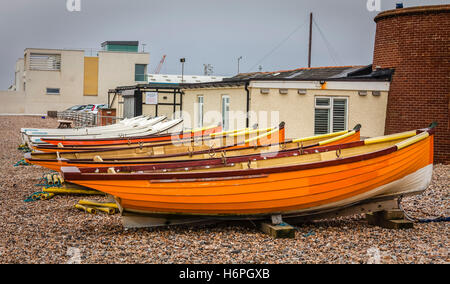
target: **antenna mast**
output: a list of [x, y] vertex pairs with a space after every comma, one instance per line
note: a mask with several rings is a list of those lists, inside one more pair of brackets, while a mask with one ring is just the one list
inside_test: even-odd
[[311, 66], [311, 61], [312, 45], [312, 30], [313, 18], [313, 14], [311, 11], [310, 16], [310, 20], [309, 37], [309, 43], [308, 60], [308, 68], [312, 67]]

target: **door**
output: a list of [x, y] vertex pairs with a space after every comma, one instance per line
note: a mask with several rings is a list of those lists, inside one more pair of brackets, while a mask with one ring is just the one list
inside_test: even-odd
[[202, 96], [198, 96], [198, 100], [197, 105], [198, 108], [197, 127], [203, 127], [203, 117], [204, 101], [204, 97]]
[[123, 97], [124, 103], [124, 109], [123, 114], [124, 118], [131, 118], [135, 117], [135, 100], [134, 96], [125, 96]]
[[222, 95], [222, 125], [224, 130], [228, 130], [229, 128], [229, 120], [230, 102], [230, 98], [228, 95], [224, 95], [223, 97]]

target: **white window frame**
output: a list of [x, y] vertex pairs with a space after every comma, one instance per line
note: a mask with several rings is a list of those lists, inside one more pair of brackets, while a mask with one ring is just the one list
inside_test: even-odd
[[[135, 64], [135, 71], [134, 69], [135, 82], [147, 82], [148, 80], [147, 69], [148, 71], [148, 64], [136, 63]], [[144, 66], [144, 69], [143, 74], [138, 74], [136, 73], [136, 69], [138, 65], [143, 66]], [[142, 80], [137, 80], [140, 79], [141, 79], [141, 77], [137, 77], [142, 75]]]
[[[314, 99], [314, 133], [315, 131], [315, 110], [318, 109], [329, 109], [329, 116], [330, 114], [329, 121], [329, 126], [328, 124], [329, 133], [337, 132], [333, 129], [333, 122], [334, 114], [333, 116], [334, 110], [333, 111], [334, 104], [334, 100], [337, 99], [345, 100], [345, 111], [344, 130], [348, 128], [348, 103], [349, 99], [348, 97], [334, 96], [315, 96]], [[329, 106], [318, 106], [317, 103], [317, 99], [329, 99]]]
[[[222, 95], [221, 107], [222, 117], [222, 127], [224, 130], [228, 130], [230, 126], [230, 113], [229, 115], [230, 109], [230, 96], [228, 95]], [[228, 103], [227, 117], [225, 117], [225, 100], [226, 98], [228, 100], [227, 105]]]
[[204, 96], [202, 95], [198, 95], [197, 98], [197, 127], [203, 127], [204, 109]]
[[[59, 88], [53, 88], [47, 87], [46, 90], [46, 94], [49, 95], [60, 95], [61, 93], [61, 89]], [[49, 92], [49, 89], [56, 90], [58, 90], [57, 94], [56, 92]]]
[[52, 54], [40, 53], [30, 53], [30, 56], [29, 69], [35, 71], [35, 70], [40, 71], [61, 71], [61, 54], [57, 53]]

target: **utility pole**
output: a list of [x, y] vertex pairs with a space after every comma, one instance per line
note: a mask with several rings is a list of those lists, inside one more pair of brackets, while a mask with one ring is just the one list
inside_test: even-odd
[[181, 82], [183, 85], [184, 81], [184, 68], [185, 58], [180, 58], [180, 62], [182, 63], [182, 73]]
[[311, 62], [312, 44], [312, 30], [313, 18], [313, 14], [311, 11], [310, 15], [310, 19], [309, 36], [309, 43], [308, 60], [308, 68], [312, 67], [311, 66]]
[[240, 72], [240, 60], [242, 60], [242, 56], [240, 56], [239, 58], [238, 56], [237, 62], [238, 60], [238, 65], [237, 74], [241, 73]]

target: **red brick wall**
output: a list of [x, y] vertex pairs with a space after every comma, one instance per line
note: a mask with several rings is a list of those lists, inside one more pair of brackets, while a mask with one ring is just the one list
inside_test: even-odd
[[389, 134], [424, 127], [434, 120], [439, 124], [436, 130], [434, 159], [436, 163], [450, 163], [450, 120], [449, 116], [450, 104], [450, 5], [440, 5], [442, 6], [419, 7], [415, 10], [408, 7], [403, 14], [398, 9], [381, 13], [375, 19], [377, 26], [374, 54], [373, 68], [379, 66], [383, 68], [396, 68], [391, 84], [388, 101], [385, 133]]

